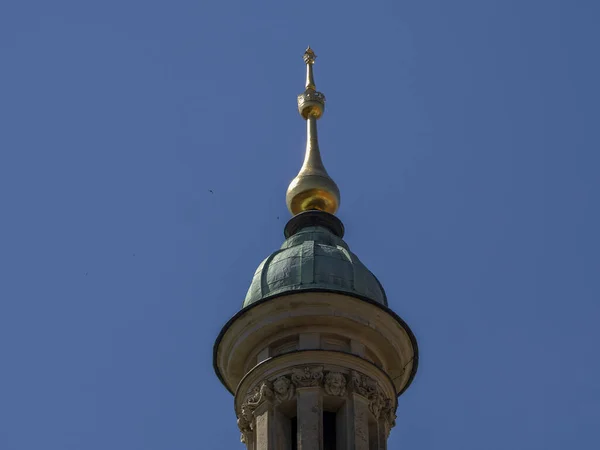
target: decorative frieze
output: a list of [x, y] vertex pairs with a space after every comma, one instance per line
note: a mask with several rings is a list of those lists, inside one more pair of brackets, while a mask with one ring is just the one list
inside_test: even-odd
[[386, 420], [392, 428], [395, 424], [395, 402], [386, 396], [377, 382], [369, 377], [356, 371], [352, 371], [352, 389], [359, 394], [367, 398], [369, 402], [369, 410], [378, 420], [380, 417]]
[[369, 403], [369, 408], [374, 417], [379, 418], [382, 409], [384, 405], [385, 398], [382, 392], [378, 390], [373, 393], [368, 397]]
[[346, 385], [347, 383], [345, 375], [339, 372], [328, 372], [325, 378], [324, 387], [325, 391], [328, 395], [337, 396], [346, 396]]
[[273, 388], [276, 400], [279, 403], [290, 400], [294, 397], [295, 391], [295, 386], [288, 377], [284, 376], [279, 376], [273, 383]]
[[243, 412], [238, 416], [237, 420], [237, 424], [239, 429], [241, 433], [241, 442], [246, 442], [246, 435], [250, 433], [251, 433], [252, 429], [251, 428], [251, 424], [252, 422], [247, 419], [244, 414], [244, 412]]
[[351, 375], [352, 379], [352, 389], [359, 394], [365, 397], [369, 398], [372, 394], [376, 392], [377, 388], [377, 382], [373, 379], [361, 373], [356, 371], [352, 371]]
[[241, 412], [237, 419], [237, 424], [239, 429], [241, 433], [241, 437], [240, 439], [243, 444], [249, 441], [248, 437], [252, 431], [253, 417], [252, 412], [247, 404], [243, 404], [241, 408]]
[[252, 391], [247, 397], [245, 402], [250, 408], [254, 409], [258, 406], [265, 400], [273, 397], [272, 383], [265, 380], [252, 390]]
[[396, 413], [395, 411], [394, 402], [389, 398], [385, 398], [384, 405], [381, 411], [381, 417], [386, 420], [388, 424], [390, 429], [395, 426]]
[[273, 397], [272, 384], [268, 381], [265, 380], [253, 389], [247, 396], [241, 407], [241, 412], [237, 420], [238, 427], [241, 433], [241, 441], [246, 443], [248, 434], [254, 430], [254, 417], [253, 412], [262, 402]]
[[348, 394], [349, 390], [364, 397], [368, 403], [368, 408], [375, 418], [387, 422], [388, 430], [395, 425], [395, 401], [385, 395], [383, 390], [375, 379], [354, 370], [349, 375], [336, 371], [324, 371], [324, 366], [303, 366], [292, 368], [290, 374], [277, 376], [273, 381], [264, 380], [249, 391], [241, 405], [240, 412], [238, 416], [238, 426], [242, 434], [242, 442], [246, 442], [250, 433], [255, 430], [255, 421], [254, 412], [263, 402], [268, 400], [277, 405], [294, 399], [296, 395], [296, 389], [310, 387], [322, 387], [326, 395], [344, 397]]
[[293, 382], [296, 387], [311, 387], [320, 386], [324, 377], [323, 372], [323, 366], [304, 366], [306, 367], [292, 369], [291, 381]]

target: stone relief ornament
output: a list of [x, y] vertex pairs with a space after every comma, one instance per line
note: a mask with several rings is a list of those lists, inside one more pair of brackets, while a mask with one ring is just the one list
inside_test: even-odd
[[253, 412], [254, 408], [247, 404], [247, 403], [242, 405], [241, 409], [241, 413], [239, 418], [242, 425], [247, 424], [247, 428], [252, 431]]
[[247, 404], [243, 404], [241, 408], [241, 413], [237, 419], [237, 424], [240, 431], [241, 435], [240, 439], [243, 444], [249, 441], [247, 436], [251, 433], [252, 429], [252, 421], [253, 419], [252, 410]]
[[238, 419], [238, 427], [240, 430], [240, 442], [245, 443], [249, 441], [248, 436], [250, 434], [251, 430], [243, 424], [240, 424], [240, 419]]
[[290, 400], [294, 397], [295, 391], [295, 387], [287, 376], [279, 376], [273, 383], [273, 389], [277, 402], [282, 402]]
[[245, 403], [253, 409], [260, 405], [264, 400], [273, 396], [273, 393], [271, 385], [268, 381], [263, 381], [260, 385], [254, 388], [248, 395], [246, 399]]
[[351, 388], [357, 393], [367, 398], [369, 402], [369, 409], [376, 419], [384, 418], [392, 428], [395, 424], [395, 417], [396, 419], [394, 404], [393, 400], [386, 397], [377, 382], [371, 378], [356, 371], [352, 371], [351, 378]]
[[324, 388], [327, 394], [335, 396], [346, 396], [346, 379], [345, 375], [339, 372], [328, 372], [325, 377]]
[[239, 428], [242, 433], [251, 431], [251, 421], [249, 421], [247, 416], [246, 416], [243, 411], [239, 416], [237, 420], [237, 423]]
[[383, 408], [385, 403], [385, 398], [383, 394], [378, 390], [373, 393], [368, 397], [369, 403], [369, 408], [372, 413], [374, 417], [378, 419]]
[[376, 392], [377, 388], [377, 382], [369, 377], [362, 374], [356, 371], [352, 371], [352, 389], [356, 392], [363, 396], [368, 398]]
[[291, 380], [296, 387], [308, 387], [319, 386], [323, 379], [323, 366], [307, 366], [300, 369], [295, 367], [292, 371]]
[[261, 384], [249, 392], [241, 407], [241, 411], [237, 421], [238, 426], [242, 434], [241, 439], [242, 443], [247, 441], [247, 434], [253, 430], [254, 426], [254, 421], [253, 411], [264, 401], [269, 398], [273, 397], [273, 391], [271, 385], [268, 381], [263, 381]]
[[394, 403], [391, 398], [386, 398], [383, 407], [381, 411], [381, 417], [386, 420], [390, 427], [390, 428], [395, 426], [395, 422], [396, 416], [395, 412]]
[[394, 400], [386, 396], [377, 381], [357, 371], [352, 371], [349, 376], [339, 372], [330, 372], [324, 373], [323, 366], [305, 366], [292, 368], [291, 375], [280, 375], [272, 382], [265, 380], [248, 392], [241, 406], [237, 421], [241, 434], [241, 442], [250, 442], [251, 433], [255, 431], [255, 421], [254, 412], [266, 399], [279, 403], [294, 399], [296, 388], [321, 386], [328, 395], [344, 397], [349, 389], [366, 398], [368, 402], [368, 408], [376, 419], [385, 421], [387, 425], [387, 433], [394, 426], [396, 417]]

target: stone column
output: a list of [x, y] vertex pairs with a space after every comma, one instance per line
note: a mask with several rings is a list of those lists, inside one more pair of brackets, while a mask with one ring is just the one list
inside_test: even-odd
[[348, 396], [344, 405], [338, 413], [338, 418], [336, 427], [338, 431], [338, 448], [344, 450], [371, 450], [369, 446], [369, 416], [368, 401], [363, 397], [351, 391]]
[[387, 437], [388, 433], [386, 429], [387, 425], [381, 419], [376, 423], [371, 424], [369, 430], [370, 450], [387, 450]]
[[271, 401], [265, 401], [259, 405], [254, 412], [255, 420], [255, 428], [256, 446], [255, 450], [279, 450], [276, 444], [276, 430], [275, 421], [276, 423], [274, 408]]
[[[390, 429], [394, 426], [396, 402], [385, 393], [377, 380], [354, 370], [347, 374], [337, 370], [324, 371], [324, 366], [308, 365], [291, 368], [291, 374], [285, 373], [273, 376], [273, 381], [266, 379], [254, 385], [246, 395], [238, 413], [238, 425], [248, 450], [291, 450], [295, 442], [297, 450], [324, 450], [324, 432], [323, 415], [324, 406], [333, 411], [337, 409], [336, 418], [336, 450], [386, 450]], [[289, 417], [294, 415], [294, 407], [296, 411], [296, 436], [291, 436], [291, 422]]]
[[323, 442], [323, 419], [322, 394], [320, 386], [313, 387], [305, 387], [297, 389], [297, 450], [322, 450]]

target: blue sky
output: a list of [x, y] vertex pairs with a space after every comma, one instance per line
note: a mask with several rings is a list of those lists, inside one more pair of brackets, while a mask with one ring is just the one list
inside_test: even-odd
[[315, 68], [317, 87], [327, 95], [328, 107], [319, 127], [324, 162], [343, 194], [339, 216], [347, 227], [346, 242], [385, 285], [391, 306], [407, 321], [417, 336], [422, 357], [415, 382], [400, 400], [397, 425], [390, 439], [390, 449], [595, 449], [600, 446], [599, 275], [599, 122], [598, 1], [470, 0], [341, 2], [105, 0], [101, 2], [10, 0], [0, 4], [0, 204], [2, 208], [0, 247], [0, 444], [1, 450], [88, 450], [241, 449], [231, 398], [212, 373], [212, 345], [221, 327], [239, 308], [257, 264], [281, 244], [287, 213], [283, 194], [303, 160], [305, 128], [294, 103], [304, 84], [303, 51], [309, 43], [319, 56]]

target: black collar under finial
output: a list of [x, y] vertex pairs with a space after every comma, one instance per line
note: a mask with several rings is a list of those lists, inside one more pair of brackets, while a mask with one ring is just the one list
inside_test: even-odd
[[341, 220], [332, 214], [323, 211], [315, 210], [308, 210], [300, 213], [291, 218], [285, 226], [284, 233], [286, 239], [295, 234], [300, 230], [307, 227], [315, 226], [319, 226], [327, 228], [334, 234], [340, 238], [343, 238], [345, 229]]

